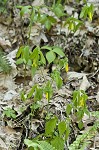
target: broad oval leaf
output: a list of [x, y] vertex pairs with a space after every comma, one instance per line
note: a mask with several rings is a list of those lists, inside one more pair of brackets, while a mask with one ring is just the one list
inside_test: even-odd
[[46, 53], [46, 59], [47, 59], [49, 64], [55, 60], [56, 56], [54, 52], [50, 51]]
[[51, 144], [54, 148], [55, 147], [56, 150], [64, 150], [64, 140], [63, 139], [59, 137], [55, 137], [51, 142]]
[[45, 15], [40, 15], [40, 22], [41, 24], [45, 24], [46, 20], [47, 20], [47, 16], [44, 14]]
[[56, 127], [57, 119], [58, 118], [52, 118], [54, 119], [50, 119], [47, 123], [46, 121], [45, 128], [45, 134], [48, 135], [52, 135], [52, 134], [54, 131]]
[[62, 136], [66, 130], [66, 125], [65, 121], [63, 121], [58, 124], [58, 128], [60, 136]]
[[57, 47], [53, 49], [53, 53], [54, 52], [60, 56], [64, 57], [65, 55], [61, 48]]
[[66, 112], [67, 116], [71, 113], [72, 107], [71, 103], [70, 105], [69, 103], [66, 108]]

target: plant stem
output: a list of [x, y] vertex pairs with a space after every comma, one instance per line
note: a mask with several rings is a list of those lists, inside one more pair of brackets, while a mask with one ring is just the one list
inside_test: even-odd
[[24, 87], [26, 84], [26, 65], [25, 63], [24, 75]]
[[31, 31], [33, 20], [32, 15], [33, 11], [33, 7], [32, 5], [32, 9], [30, 17], [30, 23], [29, 28], [30, 26], [29, 30], [29, 34], [27, 35], [29, 35], [28, 40], [28, 44], [29, 46], [30, 34], [31, 36]]

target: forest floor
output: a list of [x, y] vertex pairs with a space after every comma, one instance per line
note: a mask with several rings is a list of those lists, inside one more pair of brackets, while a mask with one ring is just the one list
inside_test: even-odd
[[[24, 43], [27, 43], [28, 25], [28, 21], [27, 16], [21, 21], [20, 14], [20, 10], [18, 9], [9, 8], [10, 14], [6, 13], [0, 15], [0, 46], [5, 54], [5, 55], [11, 66], [11, 71], [9, 74], [5, 74], [2, 70], [0, 73], [0, 150], [27, 150], [23, 143], [25, 138], [33, 138], [37, 135], [44, 132], [45, 116], [47, 110], [48, 112], [47, 105], [48, 103], [45, 96], [43, 96], [43, 99], [39, 102], [41, 107], [37, 109], [34, 115], [31, 120], [31, 132], [29, 127], [30, 123], [28, 116], [31, 112], [30, 108], [33, 103], [33, 98], [22, 101], [20, 97], [20, 92], [23, 90], [28, 93], [34, 84], [38, 84], [40, 86], [46, 81], [51, 80], [51, 73], [54, 67], [53, 63], [52, 66], [46, 65], [46, 68], [40, 67], [33, 78], [31, 76], [30, 70], [27, 69], [25, 83], [24, 82], [24, 67], [21, 65], [16, 65], [16, 54], [20, 46], [24, 45]], [[65, 118], [66, 106], [72, 99], [72, 95], [74, 90], [84, 90], [88, 96], [87, 105], [89, 112], [99, 112], [99, 9], [95, 5], [95, 12], [92, 22], [85, 21], [85, 26], [80, 29], [74, 33], [70, 32], [68, 28], [62, 27], [58, 24], [49, 31], [51, 32], [46, 32], [42, 27], [37, 24], [33, 24], [29, 41], [31, 50], [33, 50], [36, 45], [42, 46], [46, 45], [57, 46], [55, 45], [62, 47], [65, 54], [68, 57], [69, 69], [68, 73], [63, 70], [61, 72], [63, 83], [62, 88], [58, 90], [53, 82], [54, 93], [49, 103], [49, 109], [52, 114], [58, 116], [61, 120]], [[71, 132], [69, 138], [69, 145], [76, 139], [77, 135], [82, 134], [90, 128], [94, 123], [96, 119], [95, 117], [90, 117], [90, 118], [86, 115], [84, 115], [83, 120], [84, 126], [82, 130], [79, 129], [76, 120], [72, 115], [72, 119]], [[95, 136], [91, 140], [91, 144], [86, 150], [99, 150], [99, 133], [97, 132]], [[10, 118], [5, 116], [3, 112], [6, 108], [11, 108], [15, 111], [16, 115], [16, 119]], [[73, 8], [71, 4], [66, 5], [66, 11], [71, 14], [77, 10]], [[47, 9], [42, 11], [48, 11]], [[12, 8], [12, 3], [10, 5]]]

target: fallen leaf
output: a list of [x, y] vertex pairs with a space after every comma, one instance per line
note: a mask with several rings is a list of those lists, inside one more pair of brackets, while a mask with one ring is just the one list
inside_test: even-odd
[[11, 44], [9, 40], [6, 40], [0, 37], [0, 46], [5, 50], [9, 48], [11, 48]]
[[4, 141], [0, 138], [0, 148], [1, 150], [4, 150], [2, 149], [1, 148], [7, 149], [7, 147]]
[[84, 73], [72, 72], [67, 72], [67, 75], [68, 79], [81, 79], [84, 75], [88, 75]]
[[90, 86], [90, 84], [86, 76], [87, 75], [84, 75], [80, 86], [80, 90], [82, 90], [86, 91]]
[[14, 129], [8, 126], [7, 125], [4, 129], [4, 131], [7, 132], [5, 133], [10, 135], [11, 134], [15, 134], [16, 132]]
[[13, 90], [8, 91], [4, 96], [4, 99], [5, 101], [12, 100], [13, 97], [17, 95], [17, 93]]

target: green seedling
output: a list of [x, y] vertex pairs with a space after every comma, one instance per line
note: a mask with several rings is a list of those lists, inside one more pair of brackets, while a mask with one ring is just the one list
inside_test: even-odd
[[82, 90], [77, 90], [79, 91], [74, 91], [73, 94], [73, 98], [72, 103], [67, 105], [66, 109], [66, 113], [68, 117], [71, 113], [75, 115], [77, 118], [78, 125], [80, 129], [83, 128], [82, 117], [83, 119], [84, 113], [89, 114], [89, 112], [87, 108], [86, 102], [88, 98], [88, 97], [84, 91]]
[[42, 49], [40, 50], [45, 50], [49, 52], [46, 52], [46, 58], [49, 64], [53, 62], [56, 58], [56, 54], [61, 57], [64, 57], [65, 55], [62, 49], [62, 48], [55, 46], [50, 47], [52, 46], [44, 46], [40, 48]]
[[55, 18], [52, 16], [48, 16], [50, 15], [42, 14], [44, 15], [40, 15], [40, 19], [39, 22], [43, 25], [44, 25], [47, 30], [49, 31], [53, 25], [57, 22]]
[[[34, 76], [36, 72], [37, 68], [38, 70], [39, 65], [46, 65], [46, 60], [47, 60], [49, 64], [53, 62], [53, 60], [54, 62], [56, 58], [56, 54], [61, 57], [64, 57], [65, 55], [60, 47], [56, 47], [54, 46], [52, 47], [48, 46], [44, 46], [40, 48], [41, 47], [37, 47], [32, 51], [34, 52], [31, 52], [29, 46], [24, 46], [20, 47], [18, 51], [16, 56], [18, 59], [16, 63], [17, 65], [19, 64], [23, 64], [25, 66], [24, 71], [24, 79], [26, 76], [26, 70], [29, 66], [31, 69], [32, 76]], [[49, 52], [46, 52], [46, 59], [42, 51], [44, 50], [46, 50]]]
[[94, 6], [91, 4], [90, 6], [86, 5], [82, 8], [82, 10], [80, 14], [80, 18], [82, 18], [86, 19], [88, 17], [91, 22], [92, 20], [92, 19], [94, 12]]
[[63, 5], [59, 3], [61, 2], [58, 1], [58, 2], [54, 4], [53, 3], [52, 10], [58, 18], [59, 18], [63, 16], [65, 16], [64, 9]]
[[62, 86], [63, 84], [63, 83], [62, 79], [60, 75], [60, 72], [58, 70], [54, 70], [51, 75], [53, 80], [56, 82], [56, 85], [59, 90]]
[[83, 22], [73, 17], [68, 17], [70, 18], [67, 18], [64, 24], [64, 26], [68, 25], [68, 29], [74, 32], [76, 32], [83, 24]]
[[8, 108], [3, 111], [3, 115], [9, 118], [15, 119], [16, 118], [16, 114], [15, 110], [11, 109], [12, 108]]

